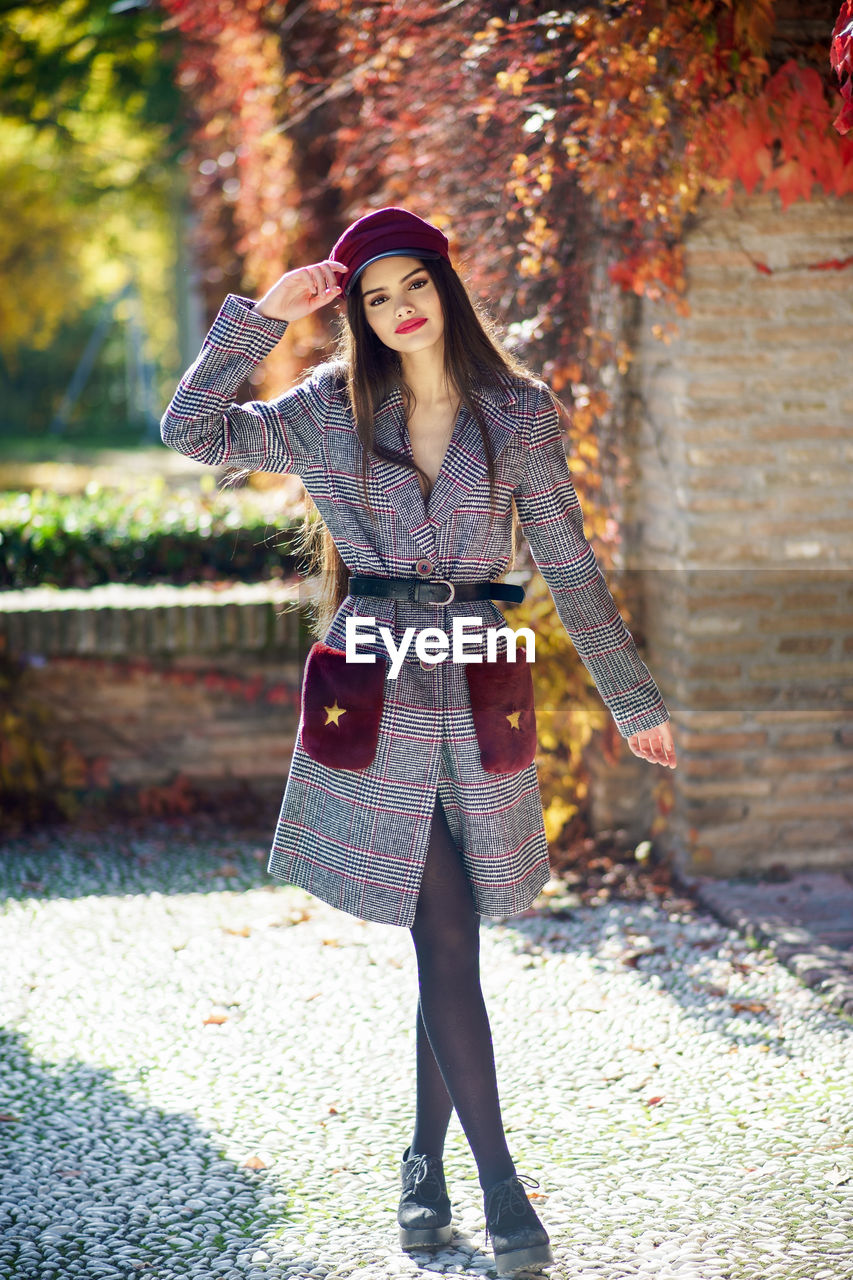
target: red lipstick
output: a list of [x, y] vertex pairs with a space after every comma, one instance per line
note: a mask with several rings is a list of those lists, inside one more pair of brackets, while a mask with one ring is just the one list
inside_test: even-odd
[[419, 328], [426, 322], [426, 318], [419, 318], [406, 321], [400, 324], [395, 331], [397, 333], [405, 333], [412, 332]]

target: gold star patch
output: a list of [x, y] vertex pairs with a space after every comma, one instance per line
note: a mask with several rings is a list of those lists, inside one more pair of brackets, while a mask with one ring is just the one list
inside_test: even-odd
[[337, 726], [341, 715], [345, 713], [347, 709], [339, 707], [336, 699], [332, 706], [325, 706], [324, 709], [327, 713], [326, 725], [333, 723]]
[[518, 723], [521, 711], [515, 711], [506, 715], [506, 718], [509, 722], [512, 729], [520, 729], [519, 723]]

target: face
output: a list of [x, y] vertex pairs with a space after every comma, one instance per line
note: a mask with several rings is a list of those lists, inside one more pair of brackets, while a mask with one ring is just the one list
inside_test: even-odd
[[444, 322], [440, 299], [434, 282], [419, 258], [402, 255], [394, 255], [370, 263], [359, 278], [362, 303], [367, 323], [386, 346], [405, 355], [430, 347], [443, 338]]

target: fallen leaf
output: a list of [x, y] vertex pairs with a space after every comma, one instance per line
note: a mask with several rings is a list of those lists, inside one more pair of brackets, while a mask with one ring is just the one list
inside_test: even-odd
[[656, 1105], [660, 1103], [664, 1100], [663, 1096], [655, 1096], [646, 1100], [646, 1105], [651, 1106]]
[[237, 877], [240, 873], [240, 869], [233, 863], [229, 862], [225, 862], [217, 868], [207, 872], [208, 879], [217, 877], [230, 878]]
[[303, 908], [293, 912], [289, 915], [277, 920], [269, 921], [269, 927], [289, 927], [307, 921], [311, 919], [311, 914], [308, 910]]
[[636, 968], [639, 959], [644, 957], [665, 952], [665, 947], [661, 945], [644, 949], [639, 949], [629, 950], [621, 953], [620, 958], [624, 965]]
[[233, 936], [239, 936], [247, 938], [251, 936], [251, 929], [247, 924], [240, 929], [234, 929], [223, 927], [224, 932]]
[[768, 1012], [768, 1006], [761, 1002], [755, 1001], [749, 1002], [735, 1001], [730, 1005], [735, 1012], [747, 1011], [755, 1013]]
[[213, 1024], [217, 1025], [225, 1023], [228, 1019], [228, 1015], [222, 1015], [212, 1014], [205, 1019], [203, 1025]]
[[252, 1156], [243, 1163], [242, 1167], [252, 1169], [263, 1169], [268, 1167], [265, 1162], [256, 1156]]

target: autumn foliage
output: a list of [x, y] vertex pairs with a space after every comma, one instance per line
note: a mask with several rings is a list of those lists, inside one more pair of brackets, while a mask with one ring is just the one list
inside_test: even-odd
[[[468, 285], [508, 323], [508, 338], [574, 406], [576, 471], [591, 491], [597, 487], [598, 450], [594, 427], [611, 407], [601, 371], [626, 368], [629, 355], [597, 311], [602, 268], [616, 287], [686, 310], [682, 246], [685, 227], [706, 191], [729, 199], [739, 183], [748, 192], [777, 191], [783, 207], [821, 191], [841, 196], [853, 190], [853, 143], [831, 126], [840, 104], [826, 45], [816, 49], [807, 21], [793, 39], [789, 3], [785, 40], [774, 45], [775, 0], [647, 0], [563, 10], [529, 2], [511, 9], [492, 0], [470, 0], [462, 6], [420, 1], [315, 0], [308, 6], [277, 0], [159, 0], [169, 23], [181, 33], [183, 53], [178, 74], [193, 132], [188, 160], [211, 316], [226, 288], [262, 289], [288, 265], [326, 256], [344, 224], [373, 206], [403, 203], [442, 226]], [[328, 343], [331, 311], [302, 326], [287, 353], [294, 375]], [[845, 1], [832, 44], [832, 63], [850, 89], [850, 0]], [[284, 365], [271, 370], [280, 385]]]
[[844, 0], [832, 34], [830, 54], [830, 62], [840, 81], [840, 90], [843, 106], [833, 124], [839, 133], [846, 134], [853, 126], [853, 0]]
[[[249, 287], [268, 279], [312, 222], [325, 192], [333, 190], [344, 221], [370, 205], [408, 201], [441, 220], [470, 265], [473, 286], [519, 313], [518, 320], [565, 318], [569, 288], [577, 283], [572, 261], [585, 246], [574, 221], [590, 196], [599, 233], [607, 239], [614, 281], [645, 296], [676, 298], [684, 291], [679, 246], [685, 223], [704, 191], [777, 190], [784, 205], [810, 196], [815, 186], [839, 196], [850, 191], [852, 148], [830, 127], [839, 102], [825, 55], [820, 67], [806, 38], [797, 56], [773, 66], [774, 0], [696, 0], [673, 5], [657, 0], [562, 11], [528, 2], [504, 17], [505, 5], [475, 0], [460, 7], [416, 0], [403, 4], [318, 0], [311, 6], [225, 0], [161, 0], [184, 39], [185, 58], [178, 77], [195, 123], [193, 194], [204, 216], [212, 257], [227, 238]], [[328, 173], [294, 171], [291, 139], [300, 124], [324, 112], [323, 126], [332, 125]], [[845, 1], [832, 44], [832, 65], [850, 84], [850, 0]], [[568, 342], [576, 351], [585, 318], [576, 306]], [[219, 266], [225, 275], [233, 273], [234, 260]]]

